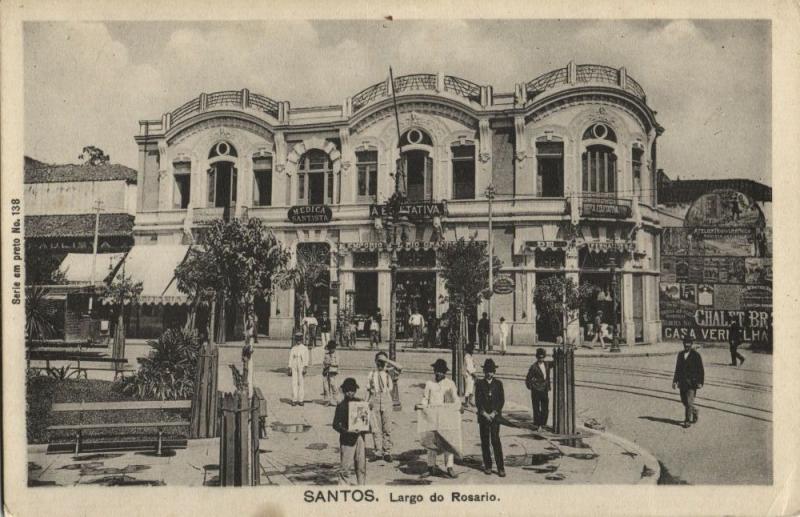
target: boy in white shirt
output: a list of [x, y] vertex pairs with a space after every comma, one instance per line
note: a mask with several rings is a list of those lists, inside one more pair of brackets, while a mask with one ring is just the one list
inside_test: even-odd
[[[422, 401], [416, 406], [416, 409], [437, 406], [453, 405], [456, 407], [460, 407], [460, 401], [455, 383], [445, 376], [449, 370], [445, 360], [441, 359], [437, 359], [432, 365], [434, 372], [434, 380], [425, 382]], [[457, 476], [454, 471], [454, 453], [443, 451], [447, 475], [451, 478], [456, 478]], [[428, 451], [427, 462], [430, 475], [437, 475], [437, 469], [436, 464], [438, 451], [432, 449]]]
[[392, 446], [391, 433], [391, 413], [393, 409], [393, 403], [391, 394], [393, 387], [393, 381], [387, 367], [390, 362], [387, 355], [383, 352], [378, 352], [375, 357], [376, 369], [370, 372], [367, 382], [368, 400], [373, 417], [373, 433], [375, 440], [375, 455], [382, 456], [385, 462], [392, 462], [391, 450]]

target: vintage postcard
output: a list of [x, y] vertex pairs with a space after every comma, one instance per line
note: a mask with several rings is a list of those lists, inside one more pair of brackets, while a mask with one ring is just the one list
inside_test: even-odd
[[800, 13], [795, 2], [665, 3], [513, 3], [500, 7], [471, 1], [405, 5], [307, 2], [156, 3], [36, 2], [2, 5], [2, 230], [4, 510], [10, 515], [377, 514], [783, 515], [800, 512], [798, 484], [796, 300], [798, 132]]

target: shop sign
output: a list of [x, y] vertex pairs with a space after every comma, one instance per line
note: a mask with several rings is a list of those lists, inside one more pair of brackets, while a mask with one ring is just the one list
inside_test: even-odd
[[613, 202], [613, 200], [606, 200], [595, 198], [582, 200], [581, 211], [582, 216], [607, 217], [622, 219], [630, 218], [632, 213], [631, 207], [626, 205], [621, 205]]
[[664, 338], [679, 340], [688, 335], [699, 341], [728, 341], [730, 324], [737, 320], [742, 330], [743, 340], [747, 342], [767, 340], [769, 332], [773, 324], [772, 310], [767, 308], [758, 309], [734, 310], [700, 309], [695, 310], [690, 320], [681, 322], [678, 313], [675, 318], [662, 316]]
[[608, 251], [631, 252], [635, 251], [635, 243], [627, 241], [591, 241], [583, 243], [591, 252], [603, 252]]
[[494, 284], [493, 289], [494, 293], [502, 295], [513, 293], [515, 286], [513, 279], [508, 275], [502, 275], [494, 280]]
[[561, 250], [565, 249], [568, 245], [567, 241], [561, 240], [555, 240], [551, 241], [526, 241], [524, 251], [529, 252], [537, 250]]
[[332, 217], [332, 211], [328, 206], [322, 205], [301, 205], [299, 206], [292, 206], [288, 212], [288, 217], [289, 221], [295, 224], [320, 223], [327, 223], [331, 221]]
[[[400, 206], [400, 215], [404, 215], [412, 219], [422, 220], [425, 219], [431, 219], [435, 217], [441, 217], [446, 215], [445, 203], [425, 202], [413, 202], [411, 203], [405, 203]], [[369, 218], [384, 218], [392, 215], [390, 208], [387, 204], [378, 205], [374, 204], [370, 206]]]

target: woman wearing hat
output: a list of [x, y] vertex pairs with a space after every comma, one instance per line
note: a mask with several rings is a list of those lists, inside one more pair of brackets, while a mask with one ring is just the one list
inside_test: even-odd
[[335, 340], [330, 340], [325, 347], [326, 351], [323, 361], [323, 367], [322, 371], [323, 379], [323, 394], [325, 399], [329, 405], [335, 405], [337, 400], [336, 378], [338, 374], [338, 368], [339, 364], [336, 352], [337, 344]]
[[537, 430], [547, 424], [549, 405], [550, 375], [548, 365], [543, 361], [546, 356], [546, 351], [542, 348], [537, 348], [536, 353], [536, 357], [537, 361], [531, 366], [526, 377], [526, 387], [530, 390], [533, 412], [533, 425]]
[[349, 430], [349, 402], [360, 401], [355, 396], [359, 387], [354, 378], [348, 378], [340, 385], [345, 398], [336, 406], [332, 428], [339, 433], [340, 449], [340, 484], [353, 485], [350, 475], [350, 471], [354, 466], [358, 485], [366, 484], [366, 454], [364, 432], [354, 432]]
[[484, 378], [476, 381], [475, 394], [482, 453], [484, 464], [484, 474], [491, 474], [492, 459], [490, 445], [494, 455], [499, 477], [505, 477], [503, 454], [499, 433], [501, 414], [504, 403], [504, 393], [502, 381], [495, 379], [496, 365], [491, 358], [487, 358], [483, 364]]
[[[460, 401], [455, 383], [445, 376], [449, 370], [445, 359], [437, 359], [432, 365], [434, 372], [434, 380], [425, 382], [422, 399], [415, 409], [421, 409], [429, 407], [450, 406], [456, 412], [460, 407]], [[447, 475], [451, 478], [457, 477], [453, 469], [454, 465], [454, 455], [451, 451], [443, 450]], [[436, 475], [438, 471], [436, 464], [437, 457], [439, 450], [435, 449], [429, 449], [427, 459], [428, 466], [430, 475]]]

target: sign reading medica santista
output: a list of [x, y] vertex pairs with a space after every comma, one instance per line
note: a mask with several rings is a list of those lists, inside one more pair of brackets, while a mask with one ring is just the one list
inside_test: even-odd
[[288, 212], [288, 217], [289, 221], [296, 224], [317, 223], [327, 223], [331, 221], [332, 217], [332, 212], [330, 208], [324, 205], [301, 205], [299, 206], [292, 206]]
[[[424, 219], [432, 219], [433, 217], [446, 215], [446, 205], [443, 203], [427, 202], [411, 202], [400, 205], [400, 214], [410, 218], [419, 220]], [[370, 206], [370, 218], [386, 217], [392, 214], [389, 206], [385, 204], [378, 205], [374, 204]]]

